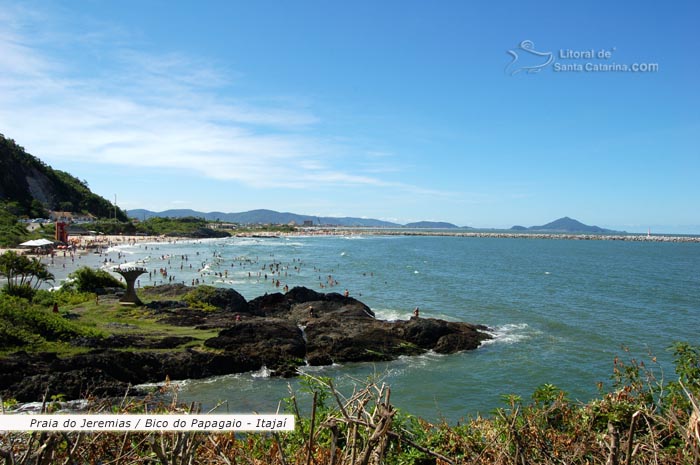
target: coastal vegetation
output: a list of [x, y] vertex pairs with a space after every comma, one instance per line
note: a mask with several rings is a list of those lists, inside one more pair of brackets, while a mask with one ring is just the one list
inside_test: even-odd
[[2, 289], [4, 293], [15, 296], [22, 296], [31, 298], [36, 291], [43, 282], [53, 281], [54, 277], [48, 270], [47, 266], [38, 259], [34, 257], [30, 258], [12, 251], [8, 251], [0, 255], [0, 276], [4, 276], [6, 283]]
[[152, 217], [142, 221], [135, 220], [129, 221], [100, 220], [91, 224], [91, 228], [102, 234], [113, 235], [135, 235], [204, 238], [229, 237], [229, 233], [222, 231], [214, 230], [209, 222], [200, 218], [191, 217], [175, 218]]
[[24, 148], [11, 139], [0, 133], [0, 247], [15, 247], [26, 240], [42, 238], [54, 239], [54, 228], [41, 226], [31, 233], [20, 220], [48, 219], [51, 211], [66, 212], [88, 218], [110, 218], [116, 222], [128, 222], [126, 213], [106, 199], [92, 192], [86, 180], [79, 179], [66, 172], [52, 168], [38, 158], [26, 152]]
[[67, 282], [63, 284], [62, 288], [63, 292], [68, 291], [89, 292], [93, 293], [102, 292], [106, 289], [111, 288], [125, 288], [124, 284], [108, 272], [100, 269], [94, 269], [90, 267], [84, 266], [69, 274]]
[[[673, 345], [677, 380], [666, 384], [654, 374], [654, 358], [647, 367], [642, 361], [615, 358], [613, 365], [613, 388], [586, 404], [570, 400], [565, 392], [550, 384], [542, 384], [528, 400], [512, 395], [503, 395], [503, 405], [487, 416], [468, 417], [454, 425], [443, 421], [431, 423], [396, 408], [391, 401], [391, 389], [377, 377], [368, 379], [351, 393], [340, 393], [329, 378], [306, 376], [299, 389], [284, 400], [287, 412], [296, 415], [296, 429], [291, 432], [250, 433], [156, 432], [0, 433], [0, 456], [8, 463], [43, 464], [48, 463], [179, 464], [197, 463], [218, 464], [392, 464], [589, 464], [697, 464], [700, 458], [699, 410], [700, 388], [700, 348], [683, 343]], [[147, 398], [95, 403], [94, 411], [122, 414], [139, 413], [176, 413], [201, 412], [197, 404], [184, 405], [178, 402], [176, 387], [167, 383], [158, 391]], [[60, 402], [47, 398], [43, 407], [48, 413], [60, 408]], [[8, 408], [15, 403], [6, 399]]]
[[230, 234], [222, 230], [216, 230], [211, 227], [213, 223], [201, 218], [190, 217], [178, 218], [164, 218], [154, 217], [141, 221], [129, 218], [126, 213], [108, 200], [92, 192], [87, 181], [78, 179], [66, 172], [55, 169], [29, 153], [13, 140], [0, 134], [0, 247], [15, 247], [22, 242], [42, 237], [53, 239], [54, 227], [40, 227], [31, 233], [20, 220], [48, 218], [50, 211], [66, 212], [71, 215], [80, 215], [93, 221], [84, 225], [84, 229], [103, 234], [144, 235], [202, 238], [226, 237]]
[[79, 179], [63, 171], [54, 169], [34, 156], [26, 152], [24, 148], [0, 133], [0, 199], [12, 216], [23, 218], [47, 218], [47, 210], [55, 210], [88, 214], [98, 218], [114, 218], [120, 221], [127, 221], [126, 213], [102, 197], [92, 192], [89, 188], [87, 181]]
[[[675, 377], [663, 376], [654, 356], [642, 361], [625, 354], [613, 360], [611, 379], [593, 400], [583, 403], [571, 399], [561, 388], [544, 383], [527, 398], [504, 393], [501, 406], [488, 415], [468, 417], [452, 425], [446, 421], [430, 422], [416, 417], [392, 404], [391, 389], [378, 375], [357, 384], [353, 392], [340, 392], [329, 378], [304, 377], [298, 390], [283, 401], [288, 413], [296, 415], [297, 425], [293, 432], [261, 433], [148, 432], [128, 433], [106, 432], [82, 433], [0, 433], [0, 457], [7, 463], [113, 463], [118, 464], [163, 463], [191, 463], [368, 464], [372, 463], [401, 464], [516, 464], [531, 463], [688, 464], [700, 462], [700, 410], [700, 347], [678, 342], [671, 347], [675, 361]], [[65, 356], [89, 352], [98, 341], [123, 341], [122, 353], [131, 358], [158, 349], [159, 345], [144, 345], [143, 334], [152, 341], [177, 338], [180, 351], [216, 351], [202, 344], [219, 333], [217, 328], [178, 326], [163, 320], [162, 315], [170, 315], [168, 299], [183, 298], [193, 315], [215, 313], [224, 294], [209, 286], [194, 288], [170, 286], [143, 289], [141, 294], [150, 305], [144, 308], [120, 306], [116, 296], [97, 296], [93, 291], [106, 283], [77, 271], [73, 287], [54, 292], [39, 290], [29, 299], [0, 292], [0, 352], [5, 357], [20, 350], [45, 358], [49, 352]], [[167, 384], [149, 396], [97, 401], [95, 393], [83, 392], [93, 400], [93, 411], [118, 413], [165, 412], [179, 413], [201, 410], [196, 404], [184, 405], [178, 401], [176, 385]], [[62, 391], [46, 393], [44, 409], [50, 412], [61, 408]], [[7, 391], [3, 400], [8, 410], [16, 403]], [[51, 310], [56, 303], [60, 313]]]
[[19, 222], [18, 216], [14, 215], [6, 203], [0, 200], [0, 247], [11, 247], [30, 239], [31, 235], [24, 225]]
[[48, 291], [39, 291], [40, 298], [35, 297], [35, 302], [30, 302], [26, 299], [5, 294], [0, 294], [0, 353], [21, 349], [31, 351], [49, 350], [61, 347], [65, 350], [70, 347], [70, 342], [77, 337], [98, 334], [93, 328], [68, 320], [64, 315], [51, 312], [49, 304], [60, 302], [75, 302], [87, 297], [74, 294], [69, 297], [61, 295], [49, 296]]

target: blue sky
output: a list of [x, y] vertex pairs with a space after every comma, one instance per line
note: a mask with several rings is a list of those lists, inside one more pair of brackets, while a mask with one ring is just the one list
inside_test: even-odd
[[[435, 220], [477, 227], [504, 227], [541, 224], [568, 215], [588, 224], [639, 232], [700, 233], [700, 100], [699, 83], [700, 7], [696, 1], [615, 3], [598, 1], [574, 4], [564, 2], [358, 1], [239, 2], [109, 1], [0, 2], [0, 131], [49, 164], [86, 180], [94, 191], [126, 208], [171, 209], [236, 212], [259, 208], [327, 216], [365, 216], [400, 222]], [[615, 71], [560, 71], [555, 66], [592, 66], [615, 64]], [[563, 58], [569, 49], [577, 53], [593, 50], [594, 58]], [[618, 71], [641, 64], [647, 71]]]

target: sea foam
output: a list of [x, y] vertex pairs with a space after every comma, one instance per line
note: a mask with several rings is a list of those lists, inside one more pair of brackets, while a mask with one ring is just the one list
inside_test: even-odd
[[485, 341], [481, 345], [485, 345], [497, 343], [514, 344], [536, 337], [542, 334], [540, 331], [531, 327], [526, 323], [511, 323], [490, 328], [484, 332], [492, 337], [493, 339]]

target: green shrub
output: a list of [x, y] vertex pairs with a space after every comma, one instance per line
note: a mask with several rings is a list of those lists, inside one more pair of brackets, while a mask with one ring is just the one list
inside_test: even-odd
[[216, 292], [217, 291], [215, 287], [206, 285], [200, 285], [186, 294], [183, 298], [190, 308], [200, 309], [207, 311], [213, 311], [218, 308], [210, 303]]
[[685, 342], [676, 342], [671, 348], [674, 355], [674, 360], [675, 370], [678, 377], [678, 381], [673, 381], [668, 384], [666, 403], [670, 406], [688, 411], [692, 408], [691, 396], [695, 399], [700, 399], [700, 346], [693, 346]]
[[93, 330], [83, 328], [75, 323], [65, 319], [59, 314], [55, 314], [48, 308], [43, 308], [36, 306], [31, 306], [27, 300], [9, 296], [3, 296], [0, 300], [0, 320], [5, 328], [5, 333], [14, 340], [28, 344], [39, 341], [39, 337], [48, 341], [69, 341], [79, 336], [96, 335]]
[[11, 285], [7, 284], [2, 287], [2, 292], [8, 295], [28, 300], [32, 300], [34, 296], [36, 291], [31, 286], [26, 284], [20, 285]]
[[41, 342], [41, 337], [13, 324], [13, 323], [6, 320], [0, 320], [0, 350], [3, 350], [11, 348], [29, 346]]
[[61, 289], [56, 291], [38, 290], [32, 299], [32, 303], [38, 306], [47, 308], [53, 306], [54, 302], [60, 306], [71, 306], [95, 300], [95, 294], [91, 292], [84, 292], [68, 289]]
[[75, 290], [81, 292], [94, 292], [99, 289], [119, 287], [117, 288], [123, 288], [126, 286], [116, 278], [106, 271], [102, 270], [96, 270], [86, 266], [78, 269], [69, 275], [69, 282], [62, 287], [67, 290]]

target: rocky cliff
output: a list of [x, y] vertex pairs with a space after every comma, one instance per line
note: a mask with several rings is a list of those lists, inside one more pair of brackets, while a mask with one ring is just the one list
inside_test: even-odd
[[[78, 179], [65, 172], [54, 169], [27, 152], [13, 140], [0, 134], [0, 202], [11, 205], [14, 214], [18, 216], [39, 217], [44, 216], [46, 209], [89, 213], [97, 217], [114, 217], [114, 207], [109, 201], [91, 192], [86, 182]], [[117, 218], [122, 221], [127, 220], [126, 214], [117, 208]]]

